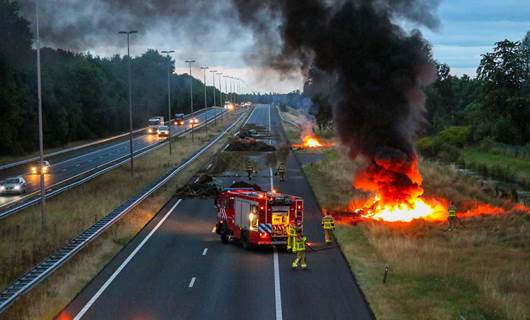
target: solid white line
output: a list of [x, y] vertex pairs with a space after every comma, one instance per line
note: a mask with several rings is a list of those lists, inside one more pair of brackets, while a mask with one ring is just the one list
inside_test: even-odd
[[273, 248], [274, 251], [273, 254], [274, 274], [275, 296], [275, 304], [276, 316], [276, 320], [282, 320], [283, 318], [282, 310], [281, 293], [280, 281], [279, 262], [278, 253], [276, 247]]
[[[268, 109], [268, 117], [269, 133], [269, 138], [271, 135], [271, 108], [269, 104]], [[269, 139], [269, 144], [272, 144], [272, 139]]]
[[107, 288], [119, 274], [152, 236], [165, 221], [174, 210], [178, 206], [182, 200], [180, 198], [164, 216], [150, 232], [134, 250], [122, 263], [114, 272], [110, 277], [101, 287], [91, 299], [87, 303], [73, 319], [77, 320], [81, 319], [84, 315], [96, 301]]
[[272, 167], [269, 167], [270, 182], [271, 190], [271, 192], [274, 188], [273, 176], [273, 172]]
[[[279, 266], [279, 261], [277, 249], [274, 245], [273, 249], [273, 253], [274, 275], [275, 297], [275, 302], [276, 320], [282, 320], [283, 318], [282, 308], [281, 295], [280, 277]], [[270, 177], [270, 182], [271, 190], [275, 189], [274, 188], [273, 172], [272, 167], [269, 167]], [[269, 135], [271, 132], [271, 125], [270, 104], [269, 107]], [[271, 140], [269, 140], [269, 144], [271, 144]]]
[[202, 256], [205, 256], [207, 254], [208, 248], [205, 248], [203, 251]]
[[213, 163], [209, 163], [209, 164], [206, 169], [208, 170], [212, 167]]
[[191, 288], [193, 287], [196, 279], [196, 277], [192, 277], [191, 281], [190, 282], [188, 287]]

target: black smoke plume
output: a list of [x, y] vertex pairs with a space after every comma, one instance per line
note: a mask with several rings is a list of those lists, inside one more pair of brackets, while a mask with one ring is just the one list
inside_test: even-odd
[[[293, 71], [300, 71], [311, 78], [311, 92], [332, 106], [333, 116], [341, 142], [347, 146], [351, 157], [363, 156], [369, 160], [369, 166], [361, 175], [377, 185], [366, 189], [366, 183], [355, 185], [365, 189], [413, 190], [417, 194], [422, 180], [418, 178], [413, 138], [424, 120], [424, 97], [422, 89], [434, 79], [434, 68], [431, 62], [431, 48], [416, 27], [423, 26], [434, 30], [439, 24], [433, 12], [440, 1], [434, 0], [228, 0], [223, 1], [189, 0], [130, 0], [70, 1], [42, 0], [42, 4], [44, 36], [46, 40], [59, 46], [86, 48], [98, 41], [115, 41], [115, 31], [128, 26], [148, 29], [168, 23], [171, 27], [168, 31], [174, 30], [194, 39], [199, 35], [207, 34], [221, 22], [232, 32], [242, 26], [253, 33], [255, 45], [246, 57], [253, 63], [258, 62], [287, 74]], [[31, 12], [30, 0], [22, 0], [27, 11]], [[407, 193], [396, 198], [406, 198]], [[401, 25], [410, 26], [406, 30]]]
[[[249, 25], [258, 36], [262, 47], [273, 48], [264, 51], [267, 55], [261, 57], [271, 65], [282, 71], [300, 67], [306, 72], [311, 69], [317, 76], [311, 79], [312, 94], [326, 96], [333, 109], [333, 116], [337, 131], [342, 143], [347, 146], [351, 157], [364, 156], [369, 162], [369, 166], [357, 174], [355, 186], [364, 190], [377, 191], [387, 201], [400, 202], [422, 194], [421, 177], [418, 172], [413, 139], [424, 118], [424, 97], [422, 88], [434, 80], [435, 73], [431, 58], [431, 49], [418, 30], [406, 31], [397, 22], [406, 22], [435, 29], [439, 23], [432, 12], [438, 1], [400, 0], [349, 0], [338, 1], [310, 0], [260, 1], [234, 0], [243, 23]], [[275, 26], [271, 21], [271, 17], [280, 17], [281, 46], [270, 31]]]

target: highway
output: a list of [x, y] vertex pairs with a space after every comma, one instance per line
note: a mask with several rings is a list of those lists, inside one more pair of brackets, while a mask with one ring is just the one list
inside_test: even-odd
[[[359, 289], [340, 250], [336, 247], [316, 252], [308, 250], [308, 271], [293, 271], [290, 266], [294, 255], [278, 251], [274, 248], [244, 250], [237, 243], [222, 244], [217, 234], [213, 232], [216, 214], [212, 199], [182, 199], [172, 198], [159, 213], [84, 289], [60, 314], [60, 318], [87, 319], [325, 319], [373, 319], [372, 314]], [[253, 180], [264, 188], [271, 188], [303, 197], [305, 202], [304, 230], [313, 246], [322, 246], [323, 236], [320, 226], [321, 217], [318, 205], [296, 159], [290, 153], [287, 164], [287, 182], [280, 183], [271, 173], [274, 169], [266, 165], [266, 153], [254, 155], [262, 160], [257, 175]], [[277, 144], [285, 139], [281, 133], [279, 117], [276, 110], [267, 105], [259, 105], [254, 111], [248, 122], [271, 128]], [[229, 185], [234, 178], [223, 178], [224, 186]]]
[[[45, 184], [48, 192], [67, 181], [69, 181], [81, 179], [85, 174], [92, 173], [94, 169], [102, 167], [111, 162], [129, 154], [129, 139], [121, 139], [116, 141], [103, 144], [102, 146], [77, 151], [70, 154], [58, 157], [58, 162], [54, 162], [50, 159], [51, 167], [49, 173], [45, 175]], [[27, 181], [27, 194], [19, 195], [0, 196], [0, 217], [2, 216], [2, 212], [39, 197], [40, 183], [40, 175], [29, 173], [30, 165], [23, 165], [0, 171], [0, 182], [8, 177], [21, 176]], [[145, 133], [134, 135], [133, 142], [133, 152], [140, 152], [154, 146], [164, 140], [156, 136]], [[199, 125], [208, 119], [211, 119], [223, 110], [219, 108], [215, 108], [200, 113], [195, 116], [199, 121]], [[187, 119], [185, 125], [180, 127], [171, 125], [171, 135], [179, 134], [190, 126]]]

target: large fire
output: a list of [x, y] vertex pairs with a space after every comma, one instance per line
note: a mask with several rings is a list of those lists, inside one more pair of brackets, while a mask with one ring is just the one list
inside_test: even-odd
[[420, 197], [399, 203], [383, 203], [377, 195], [371, 201], [371, 205], [362, 209], [356, 209], [364, 218], [392, 222], [409, 222], [415, 219], [422, 219], [433, 222], [445, 220], [447, 216], [446, 214], [447, 206], [438, 201], [433, 199], [425, 199]]
[[[416, 219], [422, 219], [429, 222], [447, 221], [449, 201], [445, 199], [436, 199], [423, 196], [422, 179], [417, 166], [417, 160], [408, 161], [401, 158], [379, 156], [374, 163], [359, 173], [354, 180], [354, 186], [359, 189], [374, 194], [366, 201], [352, 201], [347, 210], [355, 213], [364, 219], [370, 219], [389, 222], [410, 222]], [[504, 213], [506, 209], [474, 201], [464, 202], [457, 212], [459, 218], [468, 218], [486, 215], [498, 215]], [[530, 213], [530, 208], [520, 204], [512, 204], [510, 211]]]
[[423, 219], [429, 221], [438, 221], [445, 220], [447, 216], [447, 202], [423, 197], [422, 178], [419, 172], [416, 159], [410, 160], [399, 155], [394, 157], [378, 156], [369, 167], [357, 174], [354, 181], [354, 186], [358, 189], [369, 192], [374, 193], [373, 197], [360, 206], [353, 204], [356, 208], [350, 208], [361, 214], [363, 218], [393, 222], [409, 222], [415, 219]]

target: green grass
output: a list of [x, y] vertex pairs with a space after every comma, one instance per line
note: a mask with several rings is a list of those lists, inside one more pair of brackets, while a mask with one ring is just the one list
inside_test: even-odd
[[459, 160], [464, 163], [466, 167], [479, 171], [481, 174], [488, 175], [519, 183], [527, 187], [530, 187], [530, 163], [527, 159], [519, 158], [503, 154], [484, 151], [474, 148], [463, 149]]

